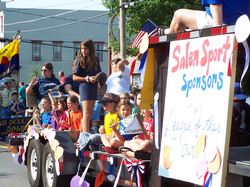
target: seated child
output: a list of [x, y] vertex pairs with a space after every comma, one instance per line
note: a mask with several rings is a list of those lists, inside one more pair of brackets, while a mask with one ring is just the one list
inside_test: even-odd
[[17, 92], [13, 91], [15, 92], [12, 92], [12, 99], [13, 99], [11, 103], [10, 102], [11, 118], [18, 117], [22, 117], [24, 112], [25, 112], [25, 107], [22, 103], [18, 101], [18, 96]]
[[[119, 152], [117, 150], [119, 147], [124, 145], [125, 140], [131, 140], [135, 134], [123, 135], [120, 134], [125, 130], [125, 127], [121, 122], [119, 127], [117, 130], [118, 123], [115, 123], [111, 125], [112, 130], [113, 128], [113, 133], [109, 136], [105, 134], [106, 135], [102, 135], [101, 140], [105, 147], [104, 150], [109, 153], [115, 153]], [[122, 99], [119, 103], [118, 106], [118, 108], [120, 119], [121, 120], [127, 117], [131, 114], [132, 110], [132, 106], [130, 102], [127, 100]]]
[[75, 144], [77, 145], [75, 146], [81, 150], [88, 148], [88, 146], [92, 149], [100, 150], [98, 148], [99, 144], [102, 144], [101, 140], [101, 136], [100, 134], [105, 134], [110, 135], [113, 131], [111, 127], [110, 129], [110, 125], [119, 121], [119, 119], [117, 115], [118, 110], [117, 107], [119, 101], [119, 97], [116, 95], [112, 93], [108, 93], [104, 95], [104, 97], [97, 103], [103, 103], [103, 110], [104, 108], [105, 112], [109, 112], [105, 115], [104, 122], [104, 126], [101, 126], [99, 130], [99, 134], [91, 134], [87, 132], [83, 132], [80, 134], [79, 141], [79, 145]]
[[[66, 120], [62, 120], [62, 125], [68, 128], [69, 129], [68, 131], [73, 142], [74, 143], [76, 142], [80, 133], [81, 122], [82, 120], [83, 115], [81, 111], [81, 105], [80, 105], [78, 97], [74, 95], [72, 95], [68, 97], [67, 100], [68, 111], [66, 113], [67, 115]], [[69, 111], [71, 112], [68, 112]]]
[[[127, 150], [129, 151], [125, 151], [126, 155], [130, 157], [141, 159], [149, 156], [150, 158], [150, 152], [152, 152], [153, 144], [153, 118], [152, 111], [149, 109], [143, 109], [142, 112], [144, 119], [142, 122], [148, 135], [150, 138], [150, 140], [147, 140], [143, 132], [141, 135], [136, 135], [138, 136], [133, 137], [133, 139], [129, 141], [125, 141], [124, 146], [125, 146], [124, 149], [126, 149], [126, 147], [131, 148]], [[131, 149], [132, 151], [129, 150]]]
[[50, 97], [45, 97], [41, 99], [41, 103], [42, 111], [43, 111], [40, 115], [38, 110], [35, 111], [35, 117], [37, 122], [39, 126], [43, 128], [48, 128], [46, 127], [51, 126], [51, 116], [52, 118], [51, 112], [52, 108], [51, 106], [51, 102], [49, 98]]
[[105, 112], [109, 112], [105, 115], [104, 122], [104, 126], [101, 126], [99, 130], [99, 133], [102, 134], [106, 134], [110, 136], [113, 131], [111, 127], [110, 129], [110, 125], [119, 121], [119, 119], [117, 115], [118, 110], [117, 106], [119, 102], [119, 97], [116, 95], [112, 93], [106, 93], [103, 98], [99, 101], [99, 103], [103, 103], [103, 108]]
[[67, 110], [67, 98], [66, 96], [56, 97], [52, 97], [51, 92], [51, 90], [49, 90], [48, 94], [52, 104], [52, 112], [51, 110], [52, 117], [51, 121], [52, 125], [52, 128], [58, 130], [67, 130], [68, 128], [62, 125], [61, 122], [66, 120], [66, 116], [67, 116], [65, 111]]

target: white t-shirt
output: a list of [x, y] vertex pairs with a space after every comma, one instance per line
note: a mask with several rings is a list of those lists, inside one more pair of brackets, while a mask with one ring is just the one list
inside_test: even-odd
[[106, 82], [107, 86], [107, 88], [106, 93], [110, 93], [119, 94], [119, 96], [122, 92], [126, 92], [130, 94], [130, 76], [129, 78], [130, 71], [128, 67], [124, 65], [125, 69], [123, 73], [121, 71], [113, 73], [110, 75]]

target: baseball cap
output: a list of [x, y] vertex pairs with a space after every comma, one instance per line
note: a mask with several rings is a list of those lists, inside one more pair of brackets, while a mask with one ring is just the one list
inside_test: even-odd
[[119, 102], [106, 96], [105, 96], [97, 103], [103, 103], [112, 102], [117, 103]]
[[11, 95], [16, 94], [17, 94], [16, 90], [15, 92], [14, 90]]
[[11, 83], [12, 81], [12, 80], [7, 78], [7, 79], [4, 80], [4, 84]]
[[242, 100], [247, 98], [247, 96], [242, 92], [240, 87], [240, 83], [236, 82], [235, 81], [234, 94], [234, 95], [237, 99]]

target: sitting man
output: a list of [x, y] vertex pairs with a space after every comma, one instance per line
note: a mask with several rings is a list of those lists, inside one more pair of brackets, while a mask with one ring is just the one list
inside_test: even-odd
[[247, 97], [241, 90], [240, 85], [239, 83], [235, 82], [234, 94], [233, 111], [233, 120], [237, 126], [239, 130], [246, 130], [248, 125], [250, 121], [249, 120], [249, 115], [250, 109], [249, 105], [245, 102]]
[[201, 0], [201, 5], [205, 6], [206, 11], [200, 11], [185, 9], [180, 9], [175, 12], [169, 28], [165, 27], [159, 27], [158, 30], [159, 35], [169, 34], [184, 31], [187, 27], [192, 30], [200, 29], [205, 28], [216, 26], [220, 26], [223, 24], [235, 24], [237, 19], [242, 15], [246, 14], [250, 15], [249, 12], [249, 0], [243, 0], [239, 1], [231, 0]]

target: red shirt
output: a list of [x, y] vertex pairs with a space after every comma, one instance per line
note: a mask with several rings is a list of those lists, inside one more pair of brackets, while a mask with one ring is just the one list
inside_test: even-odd
[[[153, 133], [153, 118], [150, 120], [146, 118], [146, 120], [145, 118], [142, 122], [146, 130], [149, 137], [150, 137], [150, 134]], [[142, 132], [141, 134], [141, 138], [142, 140], [146, 140], [146, 138], [144, 134]]]
[[63, 76], [60, 81], [60, 84], [63, 84], [65, 81], [66, 77], [64, 76]]

